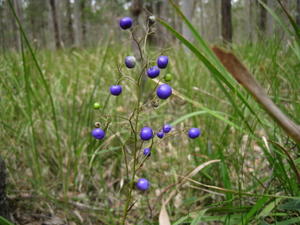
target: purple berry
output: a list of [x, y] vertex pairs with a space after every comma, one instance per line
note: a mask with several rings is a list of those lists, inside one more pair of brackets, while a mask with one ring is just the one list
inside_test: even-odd
[[121, 94], [122, 90], [122, 86], [120, 85], [112, 85], [110, 88], [110, 90], [111, 94], [117, 96]]
[[157, 137], [161, 138], [160, 139], [164, 137], [164, 132], [163, 131], [159, 131], [158, 133], [157, 131], [157, 135], [156, 133]]
[[119, 24], [121, 28], [125, 30], [130, 28], [132, 26], [133, 22], [133, 20], [129, 17], [125, 17], [121, 19], [120, 18]]
[[166, 123], [163, 127], [163, 132], [165, 133], [169, 133], [171, 131], [172, 127], [171, 125], [167, 124]]
[[193, 139], [194, 139], [200, 136], [201, 134], [201, 130], [198, 128], [191, 128], [190, 130], [189, 128], [188, 135], [189, 137]]
[[96, 128], [94, 129], [93, 129], [91, 133], [92, 135], [95, 139], [103, 139], [105, 136], [105, 132], [100, 128]]
[[143, 140], [148, 140], [152, 138], [153, 138], [153, 130], [149, 127], [143, 127], [140, 132], [140, 138]]
[[149, 148], [145, 148], [143, 151], [144, 156], [150, 156], [151, 154], [151, 149]]
[[167, 67], [168, 63], [168, 56], [159, 56], [157, 60], [157, 63], [158, 67], [162, 69]]
[[156, 78], [155, 77], [159, 76], [160, 72], [159, 68], [156, 66], [154, 66], [152, 67], [147, 70], [147, 73], [148, 77], [152, 78]]
[[137, 189], [142, 190], [140, 191], [145, 191], [149, 189], [150, 185], [150, 183], [147, 179], [143, 178], [141, 178], [137, 181], [136, 185]]
[[163, 84], [158, 87], [156, 92], [158, 97], [162, 99], [167, 99], [172, 93], [172, 88], [167, 84]]
[[133, 56], [127, 56], [125, 59], [125, 64], [127, 68], [134, 68], [136, 64], [136, 58]]

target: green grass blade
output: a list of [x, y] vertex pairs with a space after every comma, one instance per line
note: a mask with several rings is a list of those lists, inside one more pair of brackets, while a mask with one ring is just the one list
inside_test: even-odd
[[25, 55], [23, 43], [23, 39], [21, 39], [21, 50], [23, 65], [23, 69], [25, 84], [26, 101], [27, 105], [28, 112], [28, 116], [30, 127], [30, 133], [31, 131], [30, 139], [31, 145], [33, 149], [33, 156], [34, 162], [32, 162], [33, 168], [34, 166], [33, 172], [35, 175], [33, 180], [38, 182], [33, 182], [36, 184], [35, 188], [39, 188], [40, 186], [43, 187], [39, 184], [42, 180], [41, 169], [39, 161], [39, 156], [36, 144], [36, 134], [34, 126], [32, 109], [32, 105], [30, 97], [30, 92], [31, 94], [30, 87], [30, 83], [28, 75], [28, 68]]
[[259, 1], [260, 3], [268, 12], [275, 20], [285, 32], [291, 35], [294, 35], [292, 31], [288, 28], [288, 25], [287, 27], [285, 23], [284, 25], [282, 18], [281, 20], [278, 15], [263, 2], [260, 0]]
[[189, 28], [197, 41], [199, 42], [200, 46], [205, 53], [207, 57], [209, 56], [213, 59], [217, 61], [217, 59], [209, 47], [206, 43], [201, 37], [200, 35], [195, 28], [185, 16], [182, 11], [181, 11], [179, 6], [172, 0], [169, 0], [169, 1], [175, 10], [178, 15], [179, 15]]
[[293, 18], [290, 14], [285, 8], [281, 2], [280, 0], [277, 0], [281, 7], [283, 11], [286, 15], [289, 20], [289, 21], [292, 26], [294, 30], [295, 34], [296, 35], [298, 44], [300, 44], [300, 29]]
[[4, 218], [0, 216], [0, 225], [15, 225]]
[[249, 222], [255, 214], [259, 211], [260, 211], [263, 206], [269, 199], [269, 197], [263, 197], [259, 199], [256, 203], [246, 215], [244, 219], [239, 225], [248, 224]]
[[[204, 52], [205, 57], [209, 59], [219, 72], [218, 76], [224, 83], [224, 80], [229, 81], [232, 85], [237, 82], [232, 78], [232, 77], [227, 71], [222, 64], [217, 58], [211, 49], [206, 43], [199, 33], [191, 23], [185, 16], [180, 9], [180, 8], [173, 0], [169, 0], [169, 1], [177, 13], [179, 15], [189, 28], [191, 32], [200, 45], [201, 52]], [[248, 103], [243, 95], [237, 90], [235, 90], [237, 95], [256, 118], [258, 122], [262, 124], [262, 122], [256, 113]], [[229, 85], [225, 82], [227, 86], [231, 89], [233, 89], [232, 87], [228, 86]]]
[[275, 209], [280, 202], [281, 201], [284, 199], [276, 199], [272, 201], [263, 209], [262, 210], [258, 215], [256, 218], [258, 219], [261, 218], [267, 217], [271, 212], [271, 211]]
[[198, 59], [204, 63], [206, 67], [210, 70], [213, 76], [213, 77], [217, 83], [231, 103], [238, 114], [243, 120], [244, 122], [247, 126], [251, 133], [253, 133], [252, 129], [248, 122], [239, 108], [237, 104], [230, 94], [228, 92], [224, 86], [223, 83], [231, 89], [241, 100], [247, 107], [251, 112], [254, 116], [255, 115], [258, 121], [261, 122], [257, 115], [249, 104], [245, 99], [245, 98], [240, 91], [235, 88], [232, 82], [227, 80], [219, 71], [209, 60], [209, 59], [202, 54], [193, 44], [186, 39], [179, 33], [163, 20], [159, 19], [159, 22], [167, 29], [178, 39], [194, 53]]
[[300, 213], [300, 200], [290, 200], [278, 206], [279, 209], [282, 210], [290, 210], [299, 211]]
[[203, 217], [204, 217], [205, 214], [208, 209], [203, 209], [205, 210], [201, 210], [196, 217], [192, 222], [191, 225], [197, 225], [201, 222]]
[[299, 221], [300, 223], [300, 217], [296, 217], [298, 218], [294, 218], [279, 222], [276, 223], [276, 225], [289, 225], [294, 224], [292, 225], [297, 224], [298, 224]]
[[186, 220], [190, 218], [189, 216], [185, 216], [181, 218], [174, 223], [172, 224], [175, 225], [179, 225], [186, 221]]
[[[223, 113], [207, 109], [205, 109], [203, 110], [194, 112], [187, 114], [184, 115], [175, 120], [176, 121], [171, 122], [171, 126], [172, 124], [173, 126], [179, 123], [192, 117], [201, 115], [208, 114], [220, 120], [242, 132], [248, 133], [243, 129], [243, 128], [234, 123], [227, 119], [222, 115]], [[227, 115], [225, 114], [224, 114], [225, 116]]]
[[52, 94], [51, 93], [50, 87], [39, 64], [36, 57], [34, 52], [29, 41], [21, 23], [18, 17], [12, 4], [11, 0], [8, 1], [9, 5], [9, 6], [18, 25], [18, 27], [21, 33], [22, 38], [24, 38], [25, 43], [28, 48], [34, 62], [37, 69], [43, 85], [49, 98], [51, 107], [51, 110], [53, 118], [53, 122], [55, 129], [56, 141], [57, 147], [59, 152], [61, 152], [60, 142], [60, 138], [58, 128], [58, 123], [57, 118], [56, 111]]

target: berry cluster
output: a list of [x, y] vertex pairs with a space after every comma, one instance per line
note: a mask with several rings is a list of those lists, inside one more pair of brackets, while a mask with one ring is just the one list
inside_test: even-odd
[[[155, 133], [151, 127], [147, 126], [141, 127], [139, 134], [136, 129], [139, 127], [138, 120], [138, 113], [141, 109], [140, 100], [138, 100], [137, 106], [134, 110], [129, 119], [132, 131], [132, 133], [135, 137], [135, 142], [139, 141], [138, 140], [138, 135], [142, 142], [141, 147], [145, 141], [151, 141], [151, 146], [143, 149], [144, 160], [145, 160], [151, 156], [151, 151], [153, 144], [153, 139], [155, 135], [160, 139], [163, 139], [166, 135], [172, 131], [173, 127], [169, 124], [165, 124], [159, 131]], [[141, 75], [145, 74], [151, 79], [157, 78], [168, 65], [169, 64], [169, 60], [168, 56], [162, 55], [156, 59], [156, 65], [150, 66], [148, 61], [143, 63], [145, 64], [140, 67], [142, 68]], [[168, 99], [172, 94], [172, 87], [166, 83], [160, 84], [156, 81], [159, 85], [156, 86], [156, 95], [158, 99], [164, 100]], [[107, 128], [101, 129], [98, 121], [91, 133], [95, 139], [102, 139], [106, 136], [105, 132]], [[120, 27], [124, 30], [129, 30], [133, 36], [132, 30], [130, 29], [133, 25], [133, 20], [129, 17], [123, 17], [119, 22]], [[145, 178], [141, 178], [136, 181], [135, 186], [138, 190], [143, 191], [147, 191], [150, 187], [150, 182]], [[120, 85], [122, 79], [119, 79], [118, 83], [110, 86], [110, 94], [114, 96], [118, 96], [122, 94], [123, 89], [121, 83]], [[133, 56], [126, 56], [124, 62], [125, 66], [129, 69], [134, 69], [137, 65], [137, 59]], [[188, 135], [192, 140], [200, 136], [201, 132], [199, 128], [192, 128], [188, 130]], [[135, 176], [137, 168], [135, 166], [138, 160], [137, 153], [140, 149], [135, 148], [133, 155], [134, 164], [133, 169], [133, 179], [135, 179]], [[169, 82], [172, 80], [172, 76], [169, 72], [163, 77], [165, 82]], [[155, 22], [155, 17], [150, 15], [148, 26], [152, 26]], [[97, 110], [101, 108], [101, 104], [97, 102], [93, 104], [93, 108]], [[133, 117], [135, 120], [135, 129], [132, 124], [131, 120]], [[136, 80], [138, 88], [140, 84], [140, 77]], [[131, 200], [131, 190], [128, 197], [128, 202], [132, 201]], [[127, 204], [124, 217], [126, 218], [128, 205]], [[142, 165], [144, 161], [142, 161], [141, 165]]]

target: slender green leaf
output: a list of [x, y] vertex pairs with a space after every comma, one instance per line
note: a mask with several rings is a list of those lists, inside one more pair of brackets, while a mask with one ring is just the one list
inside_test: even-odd
[[281, 201], [284, 199], [274, 199], [276, 200], [272, 201], [266, 206], [265, 207], [258, 215], [256, 218], [259, 219], [259, 218], [263, 218], [267, 216], [271, 213], [271, 211], [275, 209], [280, 202]]
[[190, 218], [189, 216], [185, 216], [181, 218], [174, 223], [172, 224], [175, 225], [179, 225], [186, 221], [186, 220]]
[[289, 21], [293, 28], [298, 42], [300, 45], [300, 29], [293, 18], [290, 14], [285, 8], [281, 1], [279, 0], [277, 0], [281, 7], [284, 12], [289, 20]]
[[[210, 60], [206, 57], [190, 42], [163, 20], [159, 20], [159, 22], [171, 32], [177, 38], [193, 52], [199, 60], [201, 60], [211, 72], [212, 75], [215, 80], [224, 93], [231, 103], [238, 114], [242, 119], [247, 126], [251, 133], [253, 133], [251, 126], [248, 123], [236, 102], [226, 89], [223, 83], [233, 91], [241, 100], [247, 107], [251, 112], [254, 116], [255, 115], [258, 121], [261, 122], [260, 120], [254, 111], [240, 91], [235, 88], [233, 82], [234, 82], [231, 76], [227, 75], [226, 77], [214, 66]], [[230, 77], [230, 81], [228, 80], [229, 78], [227, 77]]]
[[195, 217], [191, 224], [192, 225], [197, 225], [201, 222], [203, 217], [208, 209], [203, 209], [205, 210], [201, 210], [196, 217], [196, 219]]
[[285, 210], [291, 210], [300, 211], [300, 200], [290, 200], [285, 203], [278, 206], [278, 209]]
[[0, 225], [15, 225], [4, 218], [0, 216]]
[[260, 198], [256, 203], [246, 215], [244, 218], [244, 222], [243, 220], [239, 225], [248, 224], [248, 223], [256, 213], [260, 210], [261, 210], [262, 206], [269, 200], [269, 197], [263, 196], [265, 197]]
[[198, 111], [187, 114], [184, 115], [175, 120], [176, 121], [171, 122], [171, 125], [175, 125], [185, 120], [195, 116], [206, 114], [208, 114], [220, 120], [237, 129], [241, 131], [246, 133], [246, 131], [241, 127], [227, 119], [222, 115], [227, 115], [224, 113], [215, 111], [205, 108], [205, 110]]
[[61, 154], [60, 137], [58, 129], [58, 122], [56, 112], [56, 110], [53, 98], [50, 87], [46, 79], [38, 61], [25, 32], [21, 23], [12, 4], [11, 0], [8, 1], [9, 5], [9, 6], [18, 25], [22, 38], [24, 38], [25, 43], [28, 48], [38, 72], [39, 75], [41, 79], [43, 87], [44, 87], [50, 101], [51, 111], [53, 118], [53, 123], [55, 128], [56, 142], [58, 150]]
[[296, 217], [298, 218], [294, 218], [279, 222], [273, 224], [280, 225], [287, 225], [294, 224], [292, 225], [297, 224], [298, 224], [299, 221], [300, 223], [300, 217]]
[[[221, 83], [218, 82], [218, 79], [221, 79], [229, 88], [233, 90], [234, 88], [230, 86], [234, 84], [236, 83], [236, 82], [217, 58], [211, 49], [206, 43], [199, 33], [191, 23], [185, 16], [180, 9], [180, 8], [173, 0], [169, 0], [169, 1], [175, 10], [178, 14], [183, 20], [189, 28], [191, 31], [193, 35], [198, 42], [200, 46], [200, 51], [198, 52], [204, 52], [203, 57], [209, 59], [207, 60], [213, 64], [218, 72], [218, 74], [216, 74], [216, 78], [218, 83], [225, 94], [228, 97], [226, 89], [223, 89]], [[237, 95], [251, 112], [256, 118], [260, 124], [261, 123], [262, 123], [260, 119], [257, 115], [256, 113], [248, 103], [244, 97], [240, 92], [239, 90], [235, 90], [235, 91]], [[180, 38], [179, 40], [189, 48], [190, 47], [186, 45], [186, 42], [183, 42]], [[239, 115], [243, 117], [239, 112], [239, 110], [236, 111], [240, 114]], [[227, 81], [231, 84], [231, 85], [228, 85]], [[234, 102], [230, 102], [234, 105], [235, 106]], [[174, 33], [172, 30], [170, 32]], [[205, 64], [204, 60], [203, 63]], [[210, 69], [209, 66], [208, 69]], [[176, 35], [175, 36], [178, 38]], [[191, 49], [190, 50], [193, 52]]]

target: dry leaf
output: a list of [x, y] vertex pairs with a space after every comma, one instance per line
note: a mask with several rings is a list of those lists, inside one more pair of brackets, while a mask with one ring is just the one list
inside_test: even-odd
[[268, 96], [266, 92], [254, 78], [252, 75], [236, 56], [229, 52], [225, 52], [225, 51], [217, 47], [213, 47], [212, 51], [213, 50], [215, 54], [219, 59], [224, 66], [237, 81], [249, 92], [250, 92], [257, 102], [261, 104], [269, 115], [273, 117], [273, 118], [284, 130], [284, 131], [298, 143], [300, 143], [300, 126], [295, 123], [282, 112]]
[[163, 201], [161, 209], [159, 216], [159, 225], [171, 225], [169, 217], [167, 211], [165, 207], [165, 203]]
[[170, 193], [170, 194], [165, 202], [166, 205], [173, 197], [174, 197], [177, 192], [178, 189], [188, 181], [188, 179], [195, 175], [201, 170], [207, 166], [213, 163], [220, 162], [220, 160], [218, 159], [214, 160], [211, 160], [204, 163], [198, 166], [191, 172], [182, 179], [178, 185], [178, 187]]

